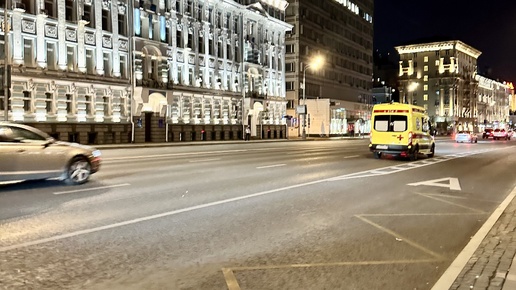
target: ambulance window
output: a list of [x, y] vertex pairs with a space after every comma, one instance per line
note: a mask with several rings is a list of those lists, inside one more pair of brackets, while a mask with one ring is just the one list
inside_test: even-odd
[[383, 132], [387, 132], [388, 131], [389, 123], [390, 116], [380, 115], [375, 117], [374, 129], [377, 131]]
[[403, 116], [393, 115], [391, 117], [391, 127], [392, 131], [397, 132], [403, 132], [407, 130], [407, 116]]

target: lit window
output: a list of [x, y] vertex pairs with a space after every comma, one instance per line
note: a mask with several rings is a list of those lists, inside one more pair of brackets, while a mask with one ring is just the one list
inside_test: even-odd
[[426, 64], [424, 67], [424, 71], [428, 71], [428, 66]]
[[424, 92], [425, 91], [428, 91], [428, 85], [425, 84], [423, 87]]
[[424, 101], [428, 101], [428, 94], [424, 94], [423, 97], [423, 99]]
[[436, 66], [439, 66], [439, 60], [436, 60], [435, 63]]
[[425, 63], [428, 62], [428, 56], [424, 56], [424, 61]]
[[428, 75], [424, 75], [423, 79], [424, 81], [428, 81]]

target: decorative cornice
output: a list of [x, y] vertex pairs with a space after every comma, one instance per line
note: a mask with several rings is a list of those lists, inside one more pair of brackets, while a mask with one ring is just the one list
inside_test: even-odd
[[416, 44], [400, 46], [396, 46], [395, 48], [401, 56], [401, 54], [404, 54], [421, 52], [436, 51], [454, 49], [458, 51], [462, 52], [472, 57], [477, 58], [481, 55], [480, 51], [458, 40], [452, 41], [434, 42], [430, 43]]

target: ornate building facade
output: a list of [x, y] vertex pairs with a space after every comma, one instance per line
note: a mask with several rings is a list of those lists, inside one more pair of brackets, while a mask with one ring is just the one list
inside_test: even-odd
[[512, 92], [510, 86], [507, 84], [478, 75], [474, 76], [478, 83], [477, 104], [477, 110], [479, 123], [481, 126], [492, 127], [504, 127], [509, 121], [508, 116], [510, 109], [510, 96], [512, 96]]
[[137, 1], [133, 10], [134, 26], [134, 115], [136, 142], [242, 139], [243, 126], [250, 125], [253, 136], [259, 136], [264, 124], [271, 135], [266, 138], [285, 138], [285, 116], [286, 107], [284, 77], [284, 44], [285, 32], [291, 29], [284, 21], [284, 11], [288, 4], [286, 1], [240, 1], [168, 0], [164, 1]]
[[433, 121], [442, 133], [449, 131], [458, 126], [473, 128], [480, 132], [485, 125], [497, 124], [506, 120], [509, 112], [509, 90], [506, 84], [477, 75], [477, 60], [481, 52], [470, 46], [458, 40], [449, 40], [406, 45], [396, 47], [400, 57], [398, 82], [401, 102], [416, 104], [425, 107]]
[[[251, 126], [254, 136], [259, 135], [258, 128], [266, 128], [265, 138], [280, 138], [285, 136], [285, 119], [286, 106], [284, 76], [284, 37], [291, 26], [283, 21], [287, 1], [263, 1], [145, 0], [138, 1], [90, 0], [12, 0], [13, 10], [7, 9], [11, 25], [8, 39], [10, 47], [8, 61], [12, 65], [10, 95], [7, 105], [1, 101], [0, 110], [6, 120], [26, 123], [40, 128], [57, 138], [89, 144], [234, 139], [241, 138], [244, 124]], [[0, 55], [5, 51], [2, 41]]]
[[7, 103], [4, 95], [0, 102], [0, 113], [5, 120], [25, 123], [39, 128], [59, 139], [87, 143], [117, 143], [129, 141], [130, 123], [130, 107], [129, 40], [126, 33], [127, 11], [125, 3], [97, 0], [13, 0], [12, 11], [8, 9], [9, 47], [9, 55], [5, 55], [5, 37], [2, 36], [1, 51], [3, 63], [7, 60], [11, 67], [10, 97]]
[[459, 40], [414, 44], [395, 47], [400, 56], [399, 67], [399, 80], [400, 102], [416, 104], [424, 107], [428, 112], [432, 121], [444, 132], [450, 124], [467, 123], [473, 123], [478, 126], [477, 95], [478, 83], [475, 78], [477, 71], [477, 60], [481, 52]]

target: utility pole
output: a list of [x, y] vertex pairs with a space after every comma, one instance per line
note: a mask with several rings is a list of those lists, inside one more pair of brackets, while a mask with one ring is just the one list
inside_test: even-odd
[[4, 41], [4, 52], [5, 56], [4, 61], [3, 89], [4, 93], [4, 115], [5, 121], [8, 121], [8, 110], [10, 91], [10, 77], [11, 73], [10, 68], [10, 52], [9, 39], [10, 27], [8, 17], [8, 9], [9, 7], [12, 11], [12, 7], [11, 0], [6, 0], [4, 11], [3, 25]]

